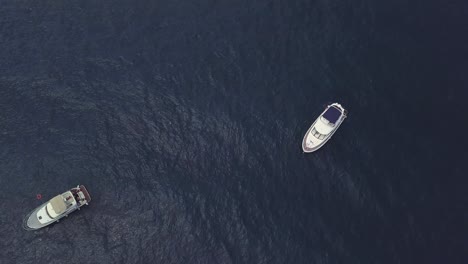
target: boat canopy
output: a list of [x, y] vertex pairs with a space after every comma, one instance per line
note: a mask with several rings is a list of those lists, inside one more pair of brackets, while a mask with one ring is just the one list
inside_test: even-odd
[[66, 205], [62, 195], [59, 195], [51, 199], [47, 205], [47, 208], [46, 208], [50, 216], [54, 218], [63, 213], [66, 209]]
[[332, 106], [327, 109], [327, 110], [323, 115], [323, 117], [331, 123], [335, 124], [338, 120], [339, 118], [342, 114], [342, 112], [338, 109]]

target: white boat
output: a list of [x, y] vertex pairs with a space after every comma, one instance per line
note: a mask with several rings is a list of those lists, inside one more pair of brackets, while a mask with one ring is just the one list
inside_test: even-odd
[[23, 227], [27, 230], [36, 230], [42, 228], [60, 220], [60, 219], [69, 215], [72, 211], [79, 210], [81, 206], [86, 205], [91, 201], [91, 197], [86, 189], [83, 185], [78, 185], [78, 186], [67, 191], [61, 194], [56, 196], [40, 206], [27, 215], [23, 223]]
[[334, 103], [329, 105], [315, 121], [309, 129], [305, 135], [302, 144], [303, 151], [308, 153], [313, 152], [317, 150], [325, 144], [332, 136], [347, 116], [347, 111], [338, 103]]

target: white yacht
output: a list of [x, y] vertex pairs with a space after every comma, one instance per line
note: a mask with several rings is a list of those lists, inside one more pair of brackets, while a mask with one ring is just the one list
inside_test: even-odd
[[313, 152], [317, 150], [325, 144], [332, 136], [347, 116], [347, 111], [338, 103], [334, 103], [329, 105], [315, 121], [309, 129], [305, 135], [302, 144], [303, 151], [308, 153]]
[[36, 230], [49, 225], [55, 222], [57, 222], [62, 218], [68, 216], [72, 211], [79, 210], [81, 206], [86, 205], [91, 201], [91, 197], [86, 189], [83, 185], [78, 185], [78, 186], [67, 191], [61, 194], [56, 196], [47, 202], [38, 207], [29, 214], [28, 214], [23, 223], [23, 227], [27, 230]]

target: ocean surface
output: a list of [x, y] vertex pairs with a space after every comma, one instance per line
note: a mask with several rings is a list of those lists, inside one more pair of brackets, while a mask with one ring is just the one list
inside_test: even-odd
[[[468, 98], [468, 1], [280, 0], [169, 0], [141, 1], [80, 0], [58, 1], [3, 0], [0, 7], [0, 263], [301, 263], [390, 263], [468, 263], [468, 117], [465, 104]], [[79, 184], [86, 185], [93, 199], [90, 205], [54, 225], [37, 231], [22, 230], [22, 219], [43, 201]], [[301, 148], [302, 136], [326, 105], [338, 101], [350, 112], [347, 119], [326, 146], [314, 154], [303, 154]]]

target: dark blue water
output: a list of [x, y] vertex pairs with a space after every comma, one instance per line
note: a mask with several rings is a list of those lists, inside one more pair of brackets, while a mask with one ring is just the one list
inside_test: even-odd
[[[467, 263], [468, 198], [467, 193], [468, 150], [466, 106], [468, 78], [467, 3], [462, 1], [432, 1], [308, 0], [286, 1], [267, 0], [135, 1], [6, 1], [0, 7], [0, 263], [11, 263]], [[21, 229], [22, 218], [42, 202], [35, 199], [38, 192], [47, 199], [78, 184], [86, 184], [93, 198], [91, 205], [55, 225], [33, 232]], [[325, 147], [314, 154], [303, 154], [300, 145], [304, 133], [326, 104], [337, 100], [349, 110], [349, 117]]]

